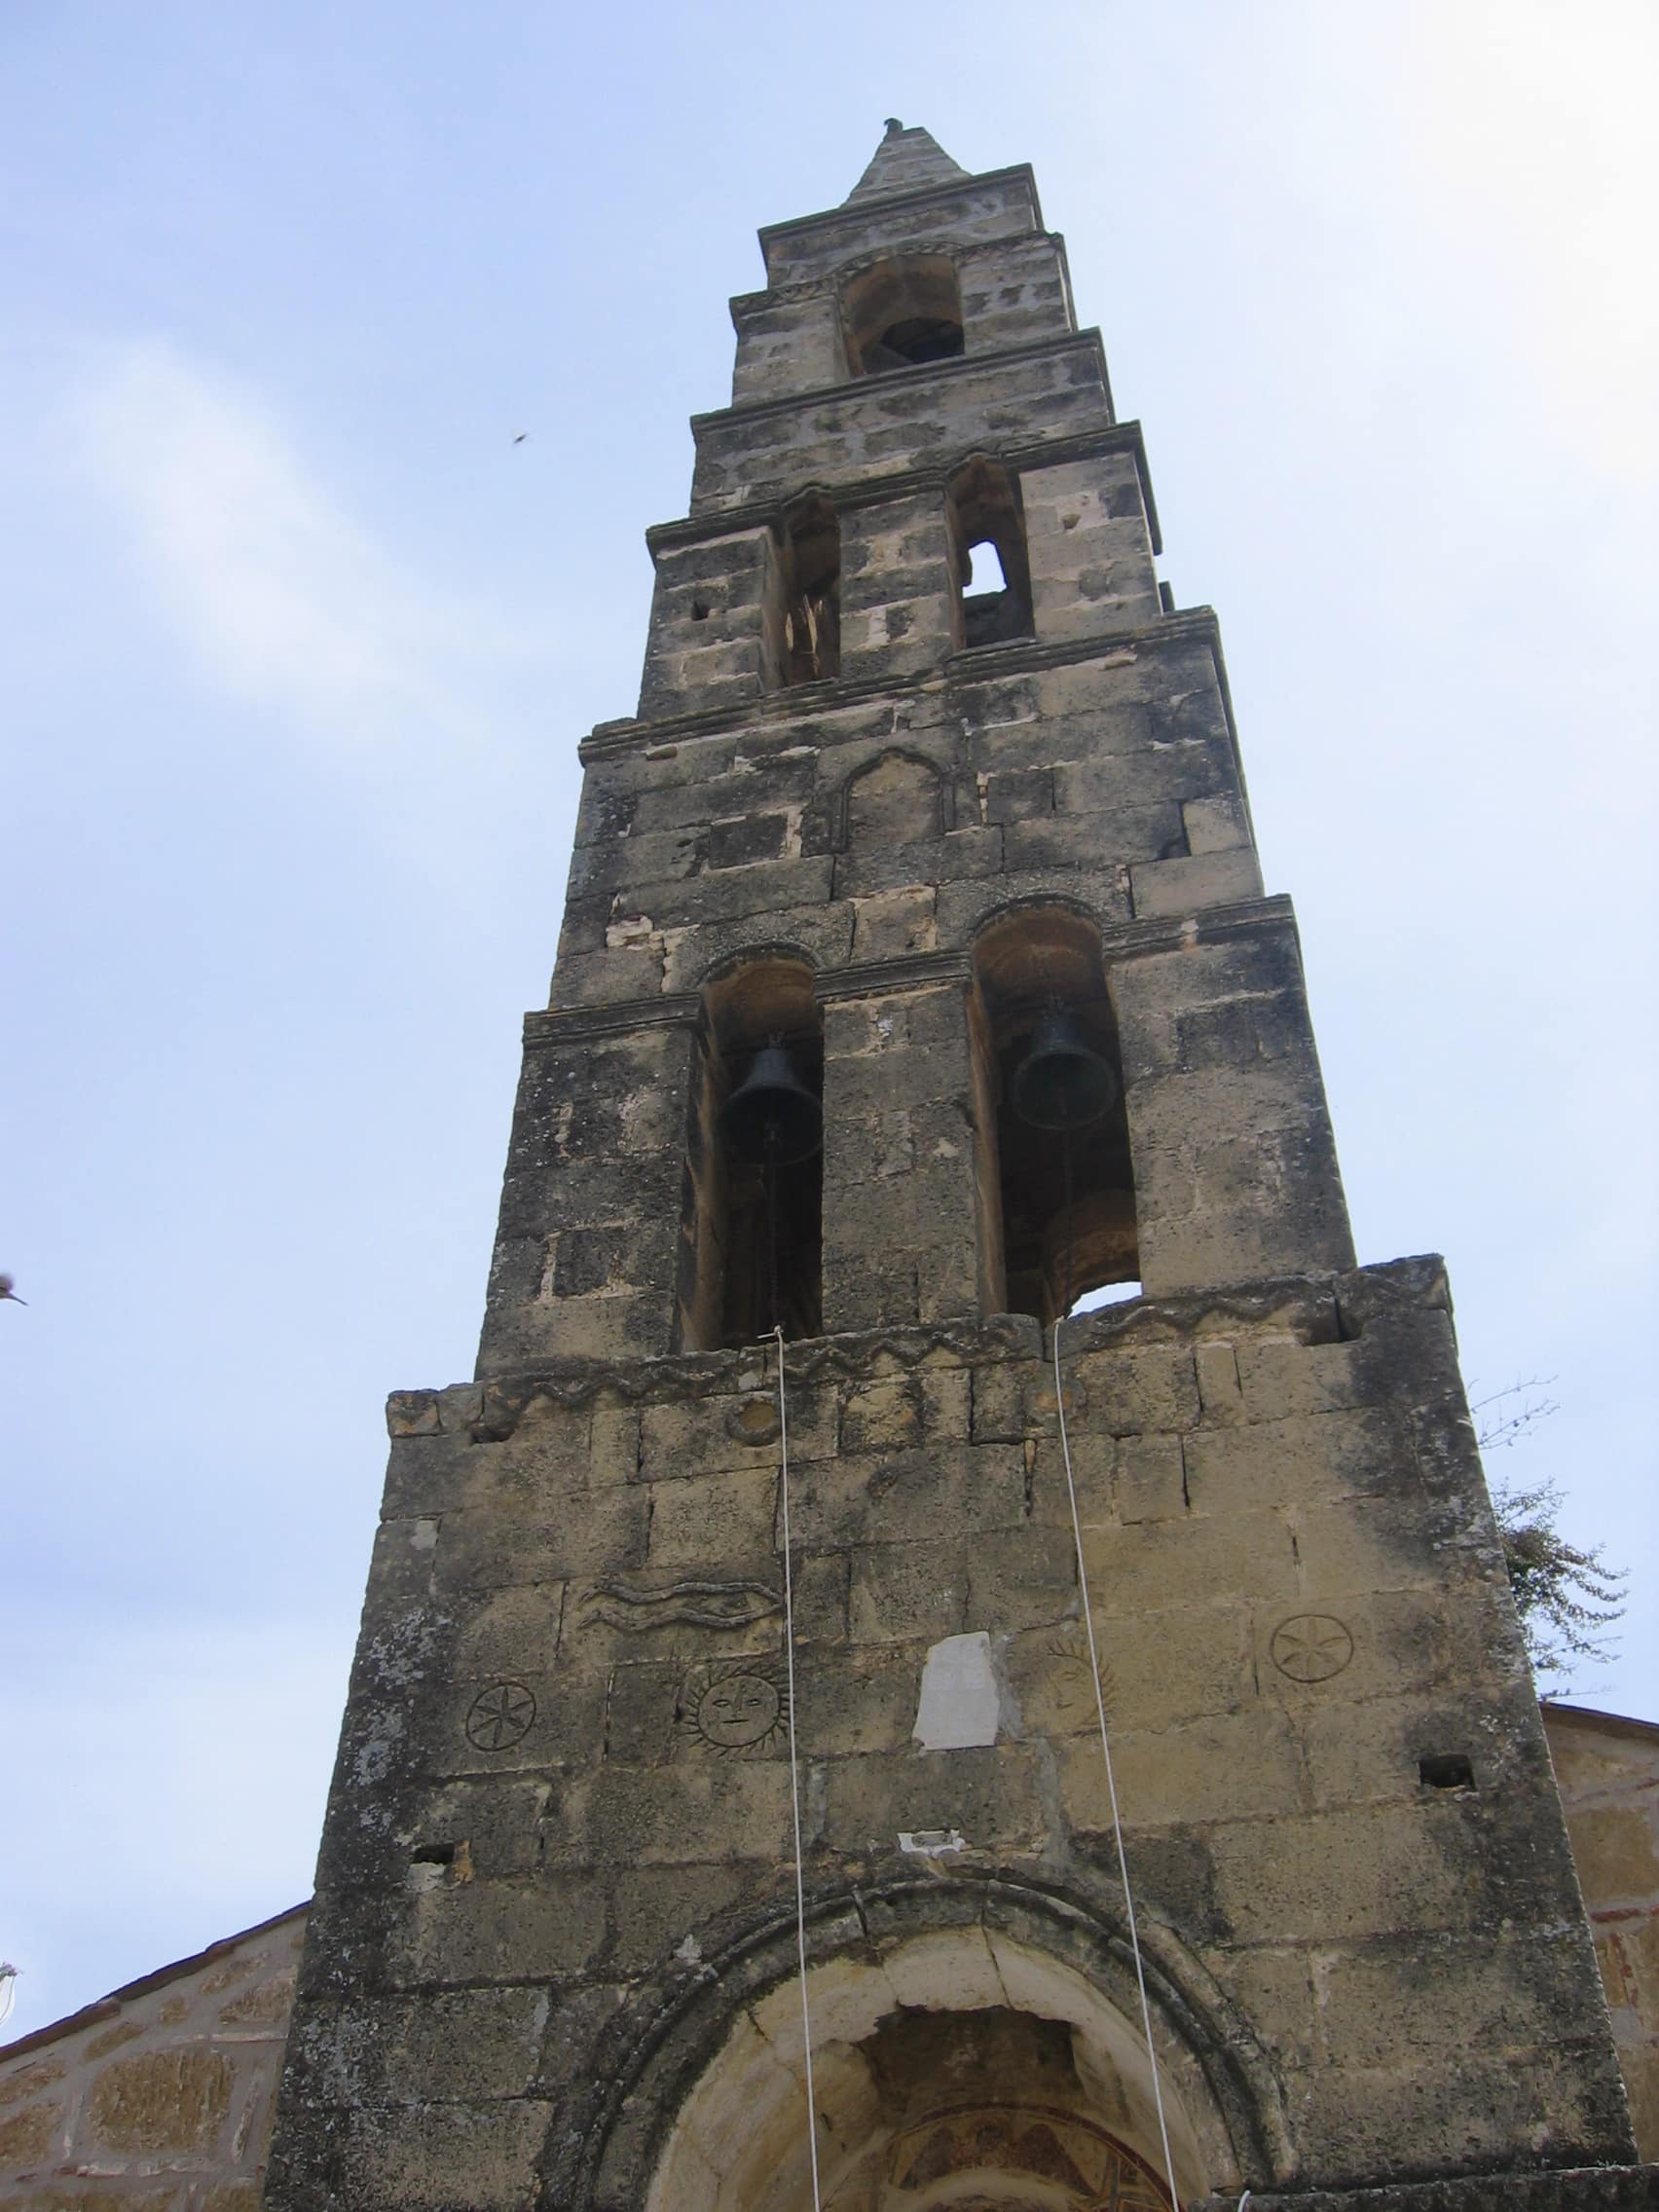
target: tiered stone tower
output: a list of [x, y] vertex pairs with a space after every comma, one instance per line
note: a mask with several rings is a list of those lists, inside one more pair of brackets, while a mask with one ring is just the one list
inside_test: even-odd
[[[1182, 2197], [1296, 2194], [1458, 2177], [1434, 2207], [1645, 2204], [1607, 2022], [1460, 1386], [1445, 1275], [1431, 1259], [1356, 1270], [1287, 901], [1263, 895], [1214, 619], [1166, 596], [1139, 428], [1115, 420], [1098, 334], [1076, 328], [1061, 240], [1045, 230], [1028, 167], [968, 176], [924, 132], [895, 125], [843, 206], [763, 232], [767, 289], [737, 301], [733, 404], [698, 420], [690, 516], [649, 533], [657, 572], [639, 716], [593, 732], [551, 1007], [531, 1015], [477, 1382], [391, 1400], [392, 1461], [325, 1837], [267, 2202], [279, 2209], [539, 2206], [561, 2212], [800, 2212], [819, 2195], [833, 2212], [988, 2206], [1156, 2212], [1167, 2184], [1108, 1801], [1051, 1363], [1053, 1322], [1086, 1290], [1125, 1294], [1060, 1331], [1069, 1437], [1169, 2148]], [[790, 1758], [779, 1361], [787, 1409], [798, 1764]], [[814, 2102], [805, 2100], [793, 1820], [799, 1805]], [[1090, 1092], [1065, 1132], [1034, 1106], [1033, 1062]], [[806, 1129], [771, 1155], [729, 1104], [744, 1097]]]

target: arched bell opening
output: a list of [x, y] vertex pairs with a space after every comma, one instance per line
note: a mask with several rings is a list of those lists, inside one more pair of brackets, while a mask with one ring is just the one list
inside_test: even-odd
[[849, 375], [857, 377], [959, 358], [965, 350], [960, 289], [954, 263], [946, 255], [908, 255], [880, 262], [848, 279], [840, 293], [843, 345]]
[[[1128, 1987], [1111, 1993], [1073, 1965], [1002, 1932], [973, 1925], [919, 1935], [880, 1952], [828, 1960], [809, 1969], [805, 1990], [813, 2036], [813, 2103], [821, 2197], [825, 2212], [1169, 2212], [1170, 2199], [1150, 2060]], [[791, 1975], [747, 2008], [681, 2103], [646, 2195], [646, 2212], [808, 2212], [812, 2204], [800, 1982]], [[1195, 2055], [1160, 2027], [1158, 2073], [1177, 2187], [1183, 2203], [1239, 2183], [1229, 2132]]]
[[975, 1016], [980, 1138], [981, 1294], [986, 1309], [1028, 1313], [1048, 1324], [1104, 1286], [1133, 1286], [1140, 1275], [1133, 1172], [1117, 1028], [1096, 930], [1081, 914], [1048, 907], [1006, 915], [982, 932], [975, 946]]
[[1001, 643], [1033, 636], [1033, 607], [1025, 524], [1017, 477], [996, 461], [977, 456], [953, 474], [947, 487], [948, 553], [953, 589], [953, 642], [959, 648]]
[[779, 1322], [792, 1342], [822, 1332], [822, 1156], [823, 1035], [810, 968], [782, 956], [764, 956], [736, 965], [707, 985], [698, 1036], [687, 1144], [676, 1342], [682, 1350], [742, 1347], [770, 1333]]

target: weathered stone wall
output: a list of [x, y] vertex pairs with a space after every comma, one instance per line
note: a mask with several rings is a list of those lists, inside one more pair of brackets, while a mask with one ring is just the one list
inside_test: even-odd
[[0, 2052], [0, 2205], [34, 2212], [257, 2212], [306, 1913], [300, 1907], [132, 1985]]
[[1641, 2157], [1659, 2161], [1659, 1725], [1551, 1702], [1544, 1706], [1544, 1725], [1568, 1826], [1577, 1872], [1591, 1923]]
[[[844, 208], [763, 234], [769, 290], [736, 304], [738, 404], [698, 420], [692, 514], [649, 534], [658, 571], [639, 716], [593, 732], [551, 1007], [531, 1016], [476, 1383], [391, 1400], [392, 1455], [272, 2152], [271, 2212], [528, 2206], [570, 2212], [797, 2212], [806, 2193], [790, 1728], [796, 1733], [815, 2106], [830, 2212], [955, 2199], [1160, 2212], [1159, 2140], [1100, 1748], [1055, 1384], [1040, 1323], [1088, 1282], [1143, 1294], [1063, 1329], [1064, 1385], [1093, 1633], [1103, 1667], [1178, 2194], [1346, 2188], [1613, 2164], [1632, 2156], [1627, 2104], [1456, 1367], [1444, 1276], [1432, 1262], [1356, 1271], [1288, 903], [1263, 895], [1213, 619], [1168, 608], [1138, 432], [1115, 422], [1097, 336], [1075, 331], [1064, 267], [1022, 169], [969, 179], [922, 133], [894, 130]], [[787, 1373], [790, 1489], [785, 1494], [776, 1347], [729, 1349], [764, 1325], [735, 1259], [761, 1179], [720, 1136], [719, 1114], [764, 1041], [786, 1039], [822, 1087], [822, 1177], [791, 1186]], [[1088, 1189], [1020, 1092], [1054, 1002], [1094, 1041]], [[967, 554], [996, 546], [1008, 589], [968, 597]], [[1537, 2203], [1622, 2203], [1624, 2184], [1562, 2182]], [[795, 1637], [784, 1637], [787, 1503]]]
[[[1629, 2157], [1628, 2125], [1542, 1737], [1461, 1397], [1439, 1271], [1419, 1263], [1097, 1315], [1068, 1327], [1070, 1429], [1132, 1869], [1158, 1956], [1188, 1961], [1220, 2043], [1268, 2050], [1289, 2170], [1259, 2177], [1329, 2186], [1529, 2160], [1567, 2164]], [[557, 1363], [542, 1375], [392, 1401], [392, 1467], [321, 1870], [317, 1946], [292, 2046], [290, 2159], [323, 2158], [336, 2202], [517, 2204], [546, 2158], [557, 2203], [588, 2203], [645, 2020], [789, 1903], [792, 1844], [780, 1639], [779, 1472], [772, 1377], [757, 1355], [638, 1364]], [[959, 1836], [932, 1878], [942, 1915], [982, 1871], [1108, 1909], [1116, 1887], [1051, 1383], [1034, 1324], [1007, 1319], [791, 1347], [799, 1739], [814, 1899], [873, 1894], [915, 1873], [905, 1835]], [[990, 1706], [948, 1750], [918, 1742], [930, 1653], [981, 1639]], [[649, 2164], [623, 2164], [594, 2203], [639, 2205]], [[419, 2112], [394, 2088], [400, 2066], [419, 2065]]]

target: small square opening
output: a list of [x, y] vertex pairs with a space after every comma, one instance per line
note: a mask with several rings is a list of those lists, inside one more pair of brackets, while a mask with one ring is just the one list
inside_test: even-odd
[[1471, 1762], [1467, 1755], [1447, 1753], [1425, 1756], [1419, 1760], [1419, 1780], [1423, 1786], [1439, 1789], [1473, 1789], [1475, 1786]]

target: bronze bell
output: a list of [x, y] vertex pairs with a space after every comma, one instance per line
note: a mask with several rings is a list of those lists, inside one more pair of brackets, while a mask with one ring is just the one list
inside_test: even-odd
[[1013, 1076], [1012, 1094], [1014, 1113], [1029, 1125], [1046, 1130], [1076, 1132], [1098, 1123], [1116, 1101], [1120, 1090], [1117, 1076], [1108, 1062], [1088, 1046], [1075, 1013], [1055, 999], [1037, 1021], [1028, 1051]]
[[726, 1102], [720, 1117], [722, 1136], [729, 1150], [744, 1161], [764, 1161], [769, 1153], [779, 1166], [810, 1159], [822, 1146], [822, 1108], [816, 1095], [801, 1082], [780, 1035], [772, 1035], [757, 1053], [748, 1075]]

